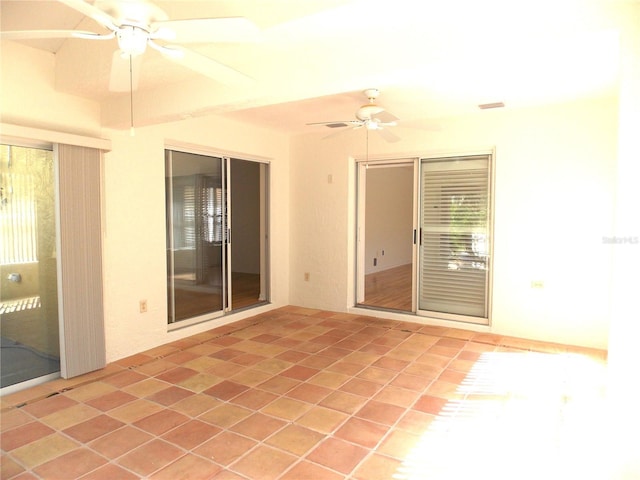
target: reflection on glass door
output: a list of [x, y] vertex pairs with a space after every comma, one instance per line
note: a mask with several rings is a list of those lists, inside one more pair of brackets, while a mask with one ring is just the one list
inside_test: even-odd
[[267, 263], [267, 164], [236, 159], [209, 156], [171, 150], [166, 150], [167, 269], [168, 289], [168, 323], [191, 320], [195, 322], [210, 319], [229, 311], [255, 306], [268, 301]]
[[6, 387], [58, 372], [60, 368], [60, 355], [58, 315], [56, 241], [54, 161], [52, 151], [7, 145], [0, 145], [0, 277], [1, 387]]
[[225, 221], [225, 189], [223, 159], [175, 151], [167, 151], [167, 214], [168, 218], [167, 233], [168, 301], [169, 323], [223, 311], [226, 303], [224, 296], [224, 264], [225, 258], [223, 244], [226, 240], [227, 232]]

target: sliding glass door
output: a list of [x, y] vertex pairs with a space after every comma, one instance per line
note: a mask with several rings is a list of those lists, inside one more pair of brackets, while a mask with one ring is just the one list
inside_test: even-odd
[[222, 158], [212, 157], [168, 150], [166, 154], [167, 178], [167, 266], [169, 323], [223, 311], [225, 305], [224, 292], [224, 265], [223, 244], [226, 240], [225, 207], [225, 185]]
[[492, 156], [489, 152], [474, 155], [358, 162], [356, 304], [362, 307], [410, 312], [434, 318], [488, 324], [490, 316], [492, 193], [491, 178]]
[[60, 349], [58, 315], [54, 157], [52, 151], [11, 145], [0, 145], [0, 274], [1, 388], [60, 372]]
[[166, 150], [166, 176], [168, 323], [209, 320], [235, 309], [250, 307], [267, 301], [266, 206], [267, 165], [262, 163], [172, 150]]

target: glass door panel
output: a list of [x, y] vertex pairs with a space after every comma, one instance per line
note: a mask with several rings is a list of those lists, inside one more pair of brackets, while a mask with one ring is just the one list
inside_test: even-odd
[[59, 372], [60, 368], [60, 350], [58, 316], [54, 158], [51, 150], [0, 145], [0, 277], [1, 387], [6, 387]]
[[490, 155], [470, 155], [472, 156], [426, 159], [422, 159], [421, 220], [419, 310], [431, 316], [442, 318], [468, 321], [473, 323], [488, 324], [489, 312], [490, 238]]
[[167, 208], [167, 266], [169, 323], [225, 311], [225, 247], [227, 228], [225, 221], [226, 215], [226, 194], [223, 159], [219, 158], [176, 151], [166, 151], [167, 186], [166, 190]]
[[230, 220], [232, 244], [231, 253], [231, 284], [232, 292], [231, 309], [236, 310], [262, 303], [267, 300], [266, 281], [266, 174], [267, 164], [237, 159], [230, 159]]
[[410, 312], [415, 311], [414, 289], [415, 267], [415, 251], [414, 240], [415, 218], [414, 180], [415, 160], [403, 161], [385, 161], [360, 164], [358, 171], [358, 251], [357, 304], [369, 307]]

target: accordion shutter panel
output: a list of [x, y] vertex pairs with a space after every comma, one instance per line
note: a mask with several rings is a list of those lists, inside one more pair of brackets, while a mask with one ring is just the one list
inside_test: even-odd
[[101, 174], [101, 151], [94, 149], [59, 144], [56, 148], [58, 159], [60, 251], [59, 266], [59, 284], [61, 303], [60, 325], [61, 333], [61, 374], [65, 379], [105, 367], [106, 362], [104, 321], [102, 269]]

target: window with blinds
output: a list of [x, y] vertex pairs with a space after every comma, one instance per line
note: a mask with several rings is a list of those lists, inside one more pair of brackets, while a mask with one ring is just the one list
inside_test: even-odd
[[[0, 145], [0, 264], [5, 265], [38, 262], [38, 223], [54, 224], [53, 204], [50, 199], [54, 196], [53, 189], [53, 153], [49, 150], [22, 147], [11, 145]], [[47, 256], [49, 256], [55, 246], [48, 245]]]
[[469, 320], [478, 323], [488, 323], [489, 310], [490, 238], [490, 176], [491, 154], [459, 157], [428, 159], [421, 160], [421, 189], [419, 309], [437, 314], [469, 316], [476, 318]]

